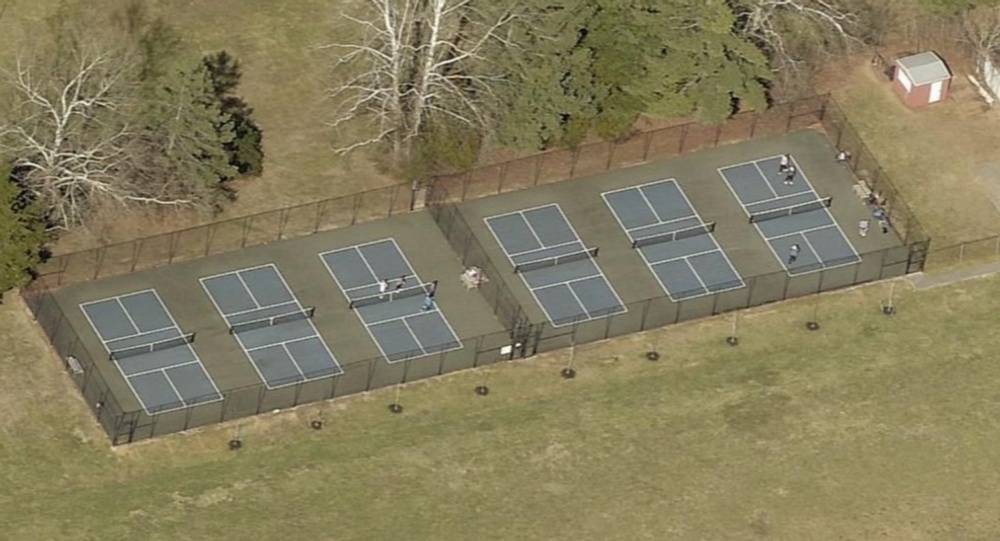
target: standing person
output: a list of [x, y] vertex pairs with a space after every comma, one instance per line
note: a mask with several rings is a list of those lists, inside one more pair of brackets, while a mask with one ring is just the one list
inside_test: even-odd
[[430, 285], [428, 288], [427, 294], [431, 297], [433, 298], [435, 296], [437, 287], [438, 285], [438, 280], [434, 280]]
[[883, 234], [887, 234], [889, 231], [889, 223], [887, 218], [884, 217], [879, 220], [879, 225]]
[[429, 311], [433, 308], [434, 304], [434, 295], [433, 291], [429, 290], [425, 295], [422, 307], [422, 311]]
[[780, 157], [779, 166], [779, 174], [785, 173], [790, 165], [790, 154], [784, 154]]
[[869, 219], [862, 219], [859, 223], [859, 227], [858, 232], [861, 237], [866, 237], [869, 231], [870, 223]]
[[398, 290], [402, 289], [405, 285], [406, 281], [406, 275], [401, 275], [398, 280], [398, 282], [395, 289]]
[[789, 250], [788, 259], [788, 264], [793, 264], [797, 259], [800, 252], [800, 248], [798, 244], [792, 244]]
[[379, 299], [382, 299], [389, 288], [389, 284], [386, 279], [382, 279], [379, 283]]
[[796, 172], [796, 168], [792, 165], [787, 167], [786, 171], [784, 184], [789, 185], [793, 185]]

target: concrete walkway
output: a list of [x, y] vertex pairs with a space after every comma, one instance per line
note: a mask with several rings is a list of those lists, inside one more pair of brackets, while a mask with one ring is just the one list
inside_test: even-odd
[[917, 273], [908, 276], [909, 281], [913, 284], [916, 289], [926, 289], [955, 283], [972, 279], [990, 277], [1000, 272], [1000, 261], [958, 269], [947, 273], [935, 274]]

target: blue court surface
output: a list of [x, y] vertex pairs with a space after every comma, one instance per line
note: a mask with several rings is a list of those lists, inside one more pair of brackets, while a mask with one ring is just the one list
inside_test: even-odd
[[595, 261], [596, 249], [587, 249], [557, 204], [551, 204], [486, 218], [486, 222], [493, 235], [553, 326], [562, 326], [625, 312], [626, 308]]
[[[859, 263], [861, 258], [827, 208], [829, 201], [819, 196], [793, 158], [791, 162], [798, 171], [791, 186], [784, 183], [785, 175], [779, 171], [780, 155], [718, 169], [720, 174], [760, 234], [768, 243], [773, 253], [790, 275], [804, 274]], [[796, 258], [791, 257], [793, 244], [801, 248]]]
[[151, 415], [205, 403], [221, 400], [222, 396], [215, 383], [208, 374], [190, 343], [194, 336], [183, 333], [159, 297], [155, 290], [146, 290], [81, 304], [81, 309], [109, 353], [110, 362], [114, 363], [147, 414]]
[[[432, 303], [425, 296], [432, 286], [422, 282], [394, 240], [390, 238], [318, 254], [331, 275], [364, 325], [385, 359], [392, 363], [461, 348], [461, 343], [446, 318], [438, 308], [436, 292]], [[382, 280], [389, 282], [390, 289], [381, 294], [379, 285]]]
[[713, 224], [706, 224], [692, 206], [686, 195], [674, 179], [660, 181], [603, 193], [602, 196], [631, 242], [669, 297], [675, 301], [746, 287], [744, 282], [711, 233]]
[[275, 266], [269, 264], [201, 278], [202, 285], [237, 341], [267, 387], [272, 389], [311, 380], [340, 375], [342, 369], [311, 321], [312, 310], [302, 307]]

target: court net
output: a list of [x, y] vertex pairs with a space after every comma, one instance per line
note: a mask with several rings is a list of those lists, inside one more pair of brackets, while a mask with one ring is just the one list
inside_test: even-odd
[[522, 273], [568, 263], [595, 258], [598, 253], [598, 248], [594, 247], [574, 253], [557, 256], [514, 265], [514, 273]]
[[229, 327], [229, 334], [237, 334], [248, 331], [270, 327], [277, 325], [313, 318], [315, 307], [309, 307], [283, 314], [234, 324]]
[[423, 296], [427, 294], [432, 288], [434, 284], [429, 283], [396, 290], [387, 291], [381, 294], [376, 294], [351, 300], [349, 303], [349, 309], [354, 309], [362, 307], [375, 305], [402, 299]]
[[749, 218], [749, 223], [756, 223], [772, 219], [791, 216], [793, 215], [825, 208], [830, 207], [832, 203], [832, 197], [828, 197], [823, 199], [776, 209], [752, 213]]
[[632, 245], [633, 249], [640, 248], [664, 242], [668, 242], [690, 238], [707, 234], [715, 230], [715, 222], [710, 222], [701, 225], [665, 233], [644, 237], [633, 240]]
[[193, 342], [195, 337], [195, 332], [177, 337], [158, 341], [146, 344], [110, 351], [109, 356], [109, 360], [119, 360], [125, 358], [136, 356], [169, 349], [182, 346]]

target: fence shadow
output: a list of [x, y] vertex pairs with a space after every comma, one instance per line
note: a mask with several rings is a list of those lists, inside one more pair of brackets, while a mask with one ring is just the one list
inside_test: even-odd
[[[719, 124], [707, 125], [692, 123], [639, 133], [623, 141], [602, 141], [571, 149], [556, 150], [455, 174], [438, 176], [421, 189], [405, 184], [219, 222], [170, 233], [53, 257], [40, 270], [40, 276], [20, 292], [114, 446], [302, 404], [335, 398], [645, 330], [707, 316], [902, 275], [922, 269], [930, 243], [916, 219], [845, 116], [829, 96], [815, 96], [761, 111], [740, 113]], [[100, 371], [93, 355], [82, 345], [80, 337], [52, 293], [60, 287], [236, 250], [409, 212], [425, 207], [465, 267], [479, 267], [490, 280], [478, 288], [505, 330], [464, 340], [464, 348], [390, 364], [380, 357], [343, 363], [343, 374], [271, 390], [262, 383], [223, 391], [223, 400], [150, 415], [141, 410], [124, 410]], [[859, 264], [795, 276], [782, 272], [746, 278], [746, 287], [678, 302], [659, 296], [631, 303], [624, 314], [557, 327], [530, 320], [456, 205], [462, 201], [570, 179], [730, 143], [786, 133], [805, 128], [821, 128], [840, 148], [850, 151], [852, 170], [884, 198], [890, 220], [905, 245], [867, 253]], [[990, 246], [994, 254], [1000, 251], [1000, 240]], [[416, 199], [416, 193], [425, 193], [423, 202]]]

